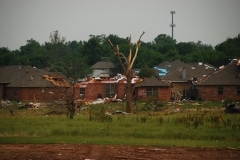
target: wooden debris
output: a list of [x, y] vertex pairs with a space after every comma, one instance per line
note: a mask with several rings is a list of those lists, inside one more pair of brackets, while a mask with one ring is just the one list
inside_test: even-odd
[[43, 76], [46, 80], [50, 82], [54, 85], [60, 87], [70, 87], [70, 85], [68, 81], [63, 77], [60, 76], [56, 77], [58, 76], [44, 75]]

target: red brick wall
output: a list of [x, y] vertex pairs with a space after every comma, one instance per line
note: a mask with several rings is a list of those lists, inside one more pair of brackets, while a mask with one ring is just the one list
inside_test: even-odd
[[[108, 83], [89, 83], [84, 87], [85, 89], [85, 96], [84, 98], [80, 97], [80, 89], [79, 85], [75, 85], [75, 99], [81, 99], [92, 100], [96, 100], [98, 98], [98, 94], [101, 94], [103, 97], [104, 99], [105, 95], [105, 85]], [[124, 83], [122, 83], [120, 82], [116, 84], [116, 88], [117, 98], [118, 98], [122, 99], [124, 95]]]
[[92, 84], [88, 84], [88, 86], [87, 86], [85, 91], [86, 95], [85, 98], [90, 100], [94, 100], [98, 98], [98, 94], [101, 94], [104, 98], [105, 92], [105, 84], [101, 83], [90, 83]]
[[237, 95], [237, 86], [223, 86], [223, 95], [218, 95], [218, 86], [197, 86], [199, 97], [200, 98], [203, 100], [208, 101], [220, 101], [226, 99], [236, 100], [240, 100], [240, 95]]
[[123, 82], [119, 82], [116, 86], [117, 90], [117, 98], [123, 99], [124, 98], [125, 90], [125, 84]]
[[[158, 100], [161, 101], [169, 101], [170, 99], [171, 94], [171, 90], [170, 87], [159, 87], [158, 90]], [[145, 87], [140, 87], [136, 89], [137, 91], [137, 98], [138, 100], [142, 100], [144, 101], [148, 99], [147, 94], [147, 88]]]
[[162, 87], [158, 89], [158, 99], [162, 101], [169, 101], [171, 97], [171, 89], [168, 87]]
[[41, 88], [33, 87], [31, 88], [6, 88], [6, 95], [7, 99], [12, 100], [30, 101], [34, 101], [34, 100], [38, 101], [53, 100], [57, 100], [66, 98], [66, 93], [69, 88], [59, 87], [45, 88]]

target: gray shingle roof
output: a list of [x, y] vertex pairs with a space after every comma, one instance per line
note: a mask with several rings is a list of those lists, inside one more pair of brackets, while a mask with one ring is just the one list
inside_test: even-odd
[[137, 84], [136, 83], [136, 87], [153, 87], [166, 86], [170, 86], [169, 84], [155, 77], [150, 77], [152, 78], [144, 78], [143, 81]]
[[185, 67], [180, 67], [174, 71], [173, 71], [169, 73], [161, 79], [173, 81], [187, 81], [192, 79], [193, 78], [198, 78], [196, 79], [200, 80], [204, 77], [214, 72], [215, 70], [215, 68], [209, 66], [204, 64], [200, 65], [193, 66], [189, 65], [185, 65]]
[[43, 77], [45, 75], [51, 75], [50, 73], [40, 69], [29, 66], [3, 66], [5, 67], [0, 67], [0, 83], [4, 83], [7, 84], [7, 87], [54, 87], [55, 85]]
[[190, 65], [188, 64], [187, 64], [179, 60], [174, 60], [176, 61], [170, 62], [165, 61], [158, 65], [159, 68], [164, 68], [169, 72], [170, 72], [174, 71], [180, 67], [186, 67]]
[[218, 70], [209, 76], [204, 79], [204, 80], [197, 84], [200, 85], [240, 85], [240, 67], [238, 66], [237, 65], [237, 61], [233, 61], [222, 69]]
[[97, 69], [103, 69], [110, 68], [114, 68], [114, 64], [108, 61], [100, 61], [96, 63], [92, 66], [92, 68]]

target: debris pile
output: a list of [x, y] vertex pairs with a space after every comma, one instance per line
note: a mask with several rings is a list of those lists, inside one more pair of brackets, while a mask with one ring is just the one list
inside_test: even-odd
[[9, 100], [3, 101], [5, 100], [1, 100], [1, 106], [4, 108], [8, 108], [12, 106], [12, 104]]
[[60, 87], [70, 87], [70, 85], [68, 81], [67, 80], [66, 81], [64, 77], [60, 77], [59, 75], [59, 77], [48, 75], [43, 75], [43, 76], [46, 80], [50, 82], [54, 85]]

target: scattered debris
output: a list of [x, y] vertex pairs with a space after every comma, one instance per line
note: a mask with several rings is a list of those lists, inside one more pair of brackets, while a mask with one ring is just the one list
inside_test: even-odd
[[60, 76], [56, 77], [58, 76], [44, 75], [43, 76], [46, 80], [50, 82], [54, 85], [60, 87], [70, 87], [70, 83], [63, 77]]
[[12, 104], [9, 100], [3, 101], [5, 100], [1, 100], [1, 106], [4, 108], [8, 108], [9, 110], [11, 115], [15, 115], [13, 113], [12, 107], [11, 109]]
[[5, 100], [1, 100], [1, 106], [4, 108], [8, 108], [12, 106], [12, 104], [9, 100], [3, 101]]
[[226, 107], [225, 112], [228, 113], [240, 113], [240, 106], [236, 106], [235, 103], [229, 103]]
[[112, 103], [117, 102], [122, 102], [122, 100], [121, 99], [117, 99], [117, 94], [114, 94], [116, 95], [112, 98], [105, 97], [107, 98], [105, 98], [107, 102], [114, 102]]
[[[40, 108], [41, 104], [42, 103], [37, 103], [29, 102], [29, 103], [22, 105], [19, 106], [18, 109], [36, 109]], [[21, 104], [23, 103], [18, 103]]]
[[127, 113], [120, 110], [115, 110], [117, 111], [112, 112], [113, 115], [120, 114], [127, 114]]
[[99, 98], [91, 102], [91, 104], [101, 104], [105, 103], [105, 99], [104, 99]]

